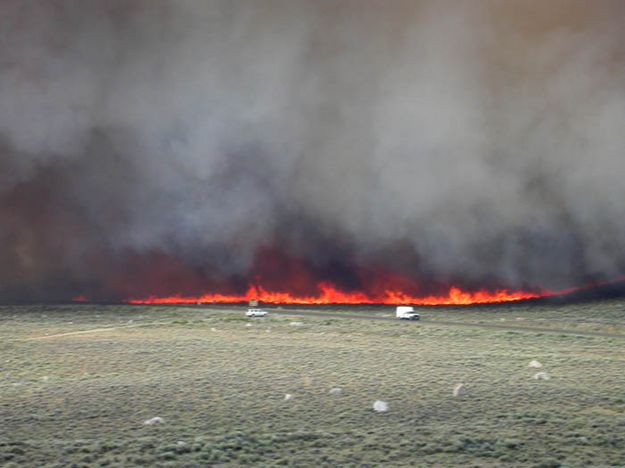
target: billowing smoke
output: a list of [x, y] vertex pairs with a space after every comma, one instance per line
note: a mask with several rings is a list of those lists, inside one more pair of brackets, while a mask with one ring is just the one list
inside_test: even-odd
[[624, 275], [625, 269], [625, 8], [621, 0], [483, 0], [474, 2], [398, 0], [5, 0], [0, 5], [0, 300], [65, 300], [77, 295], [114, 300], [145, 295], [244, 290], [250, 281], [302, 293], [326, 279], [347, 290], [368, 289], [392, 279], [427, 292], [455, 284], [468, 288], [560, 288]]

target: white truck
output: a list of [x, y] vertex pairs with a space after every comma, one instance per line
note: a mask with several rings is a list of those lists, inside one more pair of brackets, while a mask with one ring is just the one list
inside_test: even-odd
[[396, 311], [396, 318], [403, 320], [420, 320], [420, 315], [414, 311], [414, 307], [410, 306], [397, 306]]
[[265, 311], [261, 309], [257, 308], [249, 308], [247, 312], [246, 311], [246, 316], [251, 317], [264, 317], [268, 315], [269, 314]]

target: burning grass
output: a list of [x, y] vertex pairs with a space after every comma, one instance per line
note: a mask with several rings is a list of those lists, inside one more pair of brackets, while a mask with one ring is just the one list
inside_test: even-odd
[[[1, 396], [0, 463], [22, 465], [118, 464], [122, 465], [243, 464], [281, 465], [300, 464], [342, 465], [383, 464], [397, 466], [419, 463], [430, 465], [470, 464], [625, 465], [623, 428], [625, 420], [623, 340], [430, 326], [413, 323], [299, 317], [305, 326], [291, 327], [292, 317], [275, 316], [252, 321], [223, 309], [110, 306], [2, 308], [0, 314]], [[582, 317], [603, 326], [623, 319], [622, 303], [595, 304], [593, 317]], [[533, 380], [536, 371], [527, 365], [533, 358], [549, 364], [550, 381]], [[477, 310], [474, 320], [498, 319], [503, 310]], [[452, 389], [460, 381], [472, 390], [462, 399], [452, 397]], [[381, 415], [372, 410], [372, 402], [379, 399], [389, 403], [389, 411]], [[566, 309], [552, 311], [574, 321], [575, 314]], [[519, 308], [507, 317], [532, 316]], [[143, 425], [158, 414], [163, 424]], [[341, 395], [330, 395], [332, 388], [342, 388]], [[96, 333], [65, 334], [97, 329]], [[285, 405], [284, 394], [294, 395]]]
[[[321, 305], [344, 304], [359, 305], [370, 304], [411, 304], [428, 306], [485, 304], [513, 302], [538, 298], [556, 294], [551, 292], [534, 292], [499, 290], [494, 291], [482, 290], [472, 292], [463, 290], [457, 287], [450, 287], [446, 294], [421, 296], [407, 293], [393, 289], [387, 289], [380, 293], [349, 292], [343, 291], [329, 283], [322, 282], [318, 286], [318, 294], [311, 296], [301, 296], [292, 294], [288, 292], [272, 292], [260, 286], [250, 286], [245, 294], [239, 295], [209, 294], [198, 296], [182, 296], [178, 295], [137, 299], [131, 299], [127, 301], [132, 304], [150, 304], [154, 305], [196, 303], [215, 304], [213, 303], [231, 304], [248, 302], [252, 300], [259, 300], [264, 303], [275, 304], [308, 305]], [[76, 302], [84, 302], [85, 297], [76, 298]]]

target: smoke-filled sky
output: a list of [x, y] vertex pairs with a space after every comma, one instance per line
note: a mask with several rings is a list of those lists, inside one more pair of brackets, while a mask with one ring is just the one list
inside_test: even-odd
[[465, 2], [438, 0], [7, 0], [0, 3], [0, 301], [65, 300], [79, 294], [105, 301], [148, 295], [245, 289], [249, 282], [306, 293], [326, 279], [345, 289], [370, 289], [390, 278], [401, 278], [425, 292], [455, 284], [468, 288], [561, 288], [625, 275], [625, 3], [619, 0], [478, 0]]

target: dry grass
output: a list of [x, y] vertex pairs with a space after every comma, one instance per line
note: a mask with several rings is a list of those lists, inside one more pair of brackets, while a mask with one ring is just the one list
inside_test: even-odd
[[617, 333], [625, 334], [625, 303], [621, 300], [616, 299], [597, 302], [570, 304], [533, 305], [518, 304], [485, 306], [473, 308], [469, 315], [464, 308], [438, 308], [434, 311], [425, 309], [426, 316], [441, 320], [448, 320], [499, 325], [519, 326], [574, 330], [592, 332]]
[[[78, 306], [68, 307], [0, 308], [0, 462], [17, 466], [118, 465], [313, 465], [468, 465], [497, 466], [504, 464], [555, 466], [625, 465], [624, 340], [484, 330], [422, 327], [415, 323], [284, 317], [251, 320], [224, 309]], [[533, 380], [534, 371], [526, 364], [534, 358], [548, 364], [550, 381]], [[606, 318], [601, 316], [601, 304], [594, 306], [599, 325], [607, 324], [616, 315], [610, 302]], [[471, 390], [464, 398], [453, 398], [452, 390], [459, 381]], [[375, 413], [371, 403], [379, 399], [389, 403], [389, 413]], [[145, 426], [143, 422], [158, 415], [164, 423]], [[489, 312], [478, 308], [475, 317], [487, 316]], [[340, 395], [330, 395], [331, 388], [342, 388]], [[303, 326], [290, 326], [293, 320], [303, 321]]]

